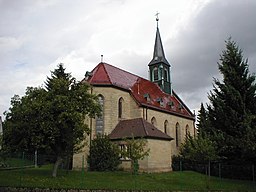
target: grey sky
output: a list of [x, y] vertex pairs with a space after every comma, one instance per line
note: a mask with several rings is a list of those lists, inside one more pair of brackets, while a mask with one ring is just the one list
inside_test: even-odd
[[207, 102], [207, 94], [212, 88], [212, 77], [219, 77], [217, 65], [221, 52], [225, 47], [225, 40], [231, 36], [244, 51], [244, 57], [249, 59], [250, 73], [256, 72], [256, 21], [256, 0], [182, 0], [178, 1], [170, 0], [99, 0], [95, 1], [83, 0], [51, 0], [47, 1], [39, 0], [0, 0], [0, 97], [0, 116], [9, 106], [11, 97], [15, 94], [23, 95], [27, 86], [40, 86], [50, 74], [50, 70], [55, 69], [58, 63], [62, 62], [69, 72], [80, 81], [86, 72], [93, 69], [100, 61], [100, 54], [105, 55], [103, 61], [146, 78], [148, 77], [148, 64], [152, 58], [156, 26], [154, 14], [159, 10], [159, 26], [166, 57], [172, 66], [172, 79], [174, 88], [177, 93], [192, 110], [198, 110], [201, 102]]

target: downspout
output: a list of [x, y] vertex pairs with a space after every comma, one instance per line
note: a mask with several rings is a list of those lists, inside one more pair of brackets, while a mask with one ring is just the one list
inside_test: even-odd
[[146, 120], [148, 120], [148, 116], [147, 112], [148, 108], [146, 106]]
[[[90, 126], [89, 124], [90, 132], [89, 145], [89, 154], [91, 154], [91, 150], [92, 136], [92, 117], [90, 117], [90, 123], [89, 121]], [[93, 92], [93, 87], [91, 87], [91, 95]], [[90, 165], [89, 163], [89, 167], [90, 169]], [[87, 166], [88, 168], [88, 165]]]
[[195, 124], [196, 118], [195, 109], [194, 111], [194, 119], [193, 123], [194, 131], [194, 138], [196, 135], [196, 125]]

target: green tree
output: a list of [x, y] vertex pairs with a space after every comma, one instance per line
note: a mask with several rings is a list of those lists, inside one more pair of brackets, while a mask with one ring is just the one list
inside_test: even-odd
[[89, 127], [83, 122], [86, 115], [90, 117], [95, 117], [96, 114], [100, 114], [101, 109], [96, 96], [89, 93], [89, 85], [82, 83], [76, 81], [69, 73], [65, 73], [62, 63], [52, 73], [51, 77], [47, 77], [46, 88], [28, 88], [26, 94], [21, 98], [16, 96], [12, 99], [10, 111], [6, 115], [6, 121], [4, 124], [4, 139], [6, 144], [6, 148], [12, 149], [32, 151], [38, 149], [50, 150], [55, 156], [55, 162], [52, 175], [56, 177], [58, 168], [65, 158], [70, 158], [76, 152], [80, 150], [85, 139], [86, 134], [89, 134]]
[[142, 160], [145, 157], [149, 155], [150, 149], [146, 149], [147, 144], [147, 140], [143, 139], [144, 138], [138, 139], [133, 137], [129, 139], [127, 139], [125, 140], [125, 144], [127, 148], [127, 150], [125, 150], [121, 151], [121, 153], [122, 157], [127, 158], [131, 160], [131, 169], [132, 169], [134, 174], [136, 174], [138, 172], [139, 168], [138, 160]]
[[107, 135], [102, 135], [98, 134], [96, 138], [92, 141], [90, 149], [90, 153], [88, 157], [88, 161], [90, 168], [90, 170], [95, 171], [112, 171], [117, 170], [118, 166], [121, 162], [120, 163], [119, 151], [118, 146], [110, 141], [110, 140]]
[[5, 112], [6, 118], [3, 124], [3, 149], [7, 152], [26, 152], [33, 153], [35, 150], [45, 148], [44, 139], [41, 133], [43, 131], [40, 124], [42, 120], [41, 111], [42, 113], [43, 106], [45, 102], [43, 101], [46, 95], [46, 91], [41, 88], [36, 88], [28, 87], [24, 96], [20, 98], [17, 94], [11, 100], [11, 107], [8, 112]]
[[226, 48], [222, 53], [218, 66], [219, 70], [223, 77], [223, 80], [214, 79], [214, 88], [209, 94], [210, 105], [208, 107], [209, 117], [209, 121], [211, 125], [212, 131], [216, 135], [215, 139], [218, 145], [218, 151], [220, 151], [220, 155], [231, 161], [237, 162], [241, 160], [246, 161], [251, 161], [256, 160], [255, 156], [256, 142], [255, 144], [256, 134], [255, 118], [256, 106], [256, 98], [255, 93], [256, 89], [255, 80], [255, 76], [249, 74], [248, 61], [243, 59], [242, 51], [230, 37], [226, 42]]
[[203, 136], [199, 134], [197, 137], [193, 137], [189, 134], [186, 138], [184, 143], [181, 144], [180, 153], [179, 155], [183, 158], [182, 159], [199, 162], [204, 163], [208, 163], [206, 162], [217, 160], [218, 158], [218, 156], [216, 148], [216, 143], [211, 140], [210, 138], [205, 135]]
[[201, 106], [199, 111], [198, 112], [197, 121], [198, 119], [197, 127], [199, 136], [200, 135], [204, 135], [208, 133], [210, 128], [209, 126], [208, 117], [208, 113], [206, 109], [204, 107], [203, 103], [201, 103]]

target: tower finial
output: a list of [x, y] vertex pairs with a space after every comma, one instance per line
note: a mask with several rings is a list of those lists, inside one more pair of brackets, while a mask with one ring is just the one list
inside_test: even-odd
[[160, 13], [157, 11], [156, 15], [155, 13], [157, 24], [157, 28], [158, 26], [159, 17], [158, 16]]

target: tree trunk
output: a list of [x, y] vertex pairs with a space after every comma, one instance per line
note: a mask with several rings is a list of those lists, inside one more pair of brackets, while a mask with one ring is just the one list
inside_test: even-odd
[[57, 171], [59, 166], [62, 162], [63, 161], [62, 157], [58, 156], [56, 161], [55, 162], [53, 169], [52, 176], [55, 177], [57, 176]]

